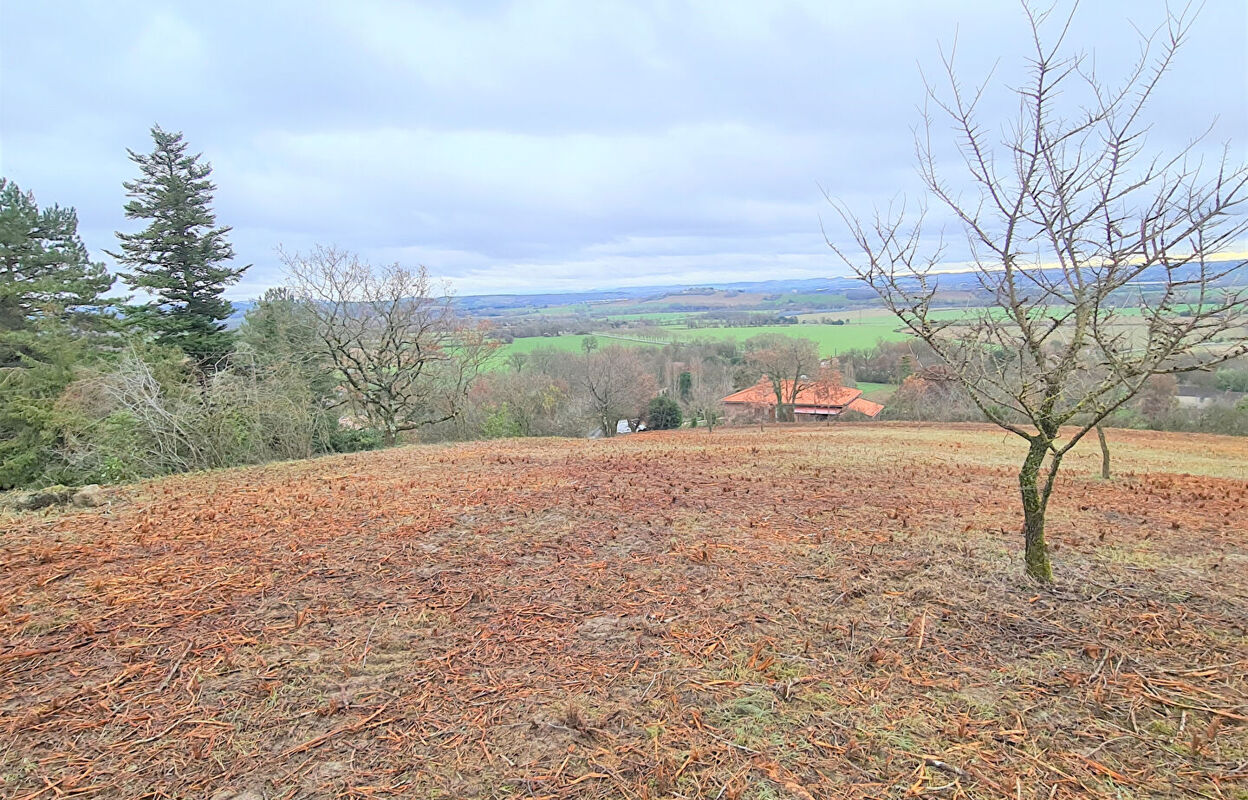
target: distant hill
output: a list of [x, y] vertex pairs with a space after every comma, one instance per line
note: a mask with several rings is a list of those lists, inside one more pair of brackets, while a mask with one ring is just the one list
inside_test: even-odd
[[[775, 303], [757, 301], [775, 295], [804, 295], [809, 302], [818, 302], [809, 295], [838, 295], [840, 307], [855, 307], [876, 303], [876, 293], [856, 278], [844, 277], [821, 278], [733, 282], [710, 285], [647, 286], [573, 292], [557, 292], [538, 294], [469, 295], [455, 298], [456, 305], [465, 312], [477, 316], [498, 316], [578, 304], [623, 306], [627, 300], [629, 305], [665, 306], [673, 310], [689, 310], [724, 308], [724, 298], [736, 293], [744, 295], [742, 307], [774, 307]], [[934, 276], [935, 284], [948, 302], [981, 302], [987, 299], [974, 272], [946, 272]], [[1248, 286], [1248, 262], [1243, 262], [1220, 284], [1224, 286]], [[1156, 267], [1145, 271], [1132, 285], [1142, 289], [1165, 278], [1164, 268]], [[1197, 266], [1181, 267], [1177, 274], [1184, 278], [1194, 276]], [[1044, 270], [1057, 279], [1061, 270]]]
[[256, 305], [258, 301], [252, 300], [233, 300], [231, 303], [233, 307], [233, 313], [224, 321], [228, 328], [235, 329], [241, 324], [247, 312]]
[[[611, 313], [652, 310], [693, 311], [733, 307], [743, 310], [757, 308], [781, 309], [787, 305], [778, 295], [801, 295], [805, 305], [823, 310], [836, 310], [877, 304], [875, 293], [855, 277], [816, 278], [726, 282], [712, 285], [657, 285], [562, 292], [464, 295], [452, 298], [455, 306], [466, 315], [478, 317], [514, 316], [567, 306], [589, 306], [569, 313]], [[974, 272], [944, 272], [932, 276], [946, 302], [971, 304], [988, 300]], [[1240, 263], [1220, 285], [1226, 286], [1248, 286], [1248, 261]], [[1164, 268], [1154, 267], [1144, 272], [1132, 285], [1146, 291], [1148, 286], [1164, 280]], [[234, 301], [235, 312], [226, 322], [231, 327], [236, 327], [256, 301]], [[1195, 274], [1197, 266], [1187, 266], [1179, 269], [1179, 276], [1189, 277]], [[818, 295], [829, 295], [828, 304], [822, 304]], [[1060, 270], [1048, 269], [1055, 277]]]

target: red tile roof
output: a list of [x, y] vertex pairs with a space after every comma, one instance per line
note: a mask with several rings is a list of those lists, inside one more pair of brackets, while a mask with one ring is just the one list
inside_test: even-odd
[[846, 407], [847, 409], [861, 413], [869, 417], [876, 417], [885, 407], [881, 404], [858, 397], [851, 401]]
[[[798, 388], [795, 404], [799, 406], [818, 407], [844, 407], [849, 405], [862, 394], [861, 390], [827, 383], [808, 382]], [[723, 398], [725, 404], [750, 404], [772, 406], [776, 404], [776, 396], [770, 381], [763, 380], [753, 386]], [[782, 386], [782, 393], [787, 398], [792, 387], [792, 381], [783, 381]]]

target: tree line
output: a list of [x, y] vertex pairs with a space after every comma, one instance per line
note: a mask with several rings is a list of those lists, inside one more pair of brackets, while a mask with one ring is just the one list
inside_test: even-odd
[[[0, 487], [23, 485], [90, 471], [126, 473], [118, 450], [139, 436], [139, 425], [123, 420], [126, 408], [161, 417], [179, 446], [162, 429], [151, 444], [161, 459], [204, 465], [214, 462], [197, 447], [186, 448], [188, 420], [171, 421], [170, 408], [187, 400], [173, 389], [174, 373], [185, 372], [200, 388], [203, 411], [221, 409], [208, 384], [233, 349], [234, 339], [223, 323], [233, 310], [223, 294], [248, 268], [234, 265], [228, 227], [217, 226], [212, 206], [211, 167], [189, 150], [181, 135], [153, 127], [151, 153], [128, 152], [140, 175], [126, 183], [125, 218], [146, 224], [137, 233], [118, 232], [118, 251], [109, 253], [122, 269], [116, 277], [91, 258], [78, 233], [76, 211], [55, 205], [40, 209], [32, 192], [0, 178], [0, 396]], [[144, 398], [151, 399], [160, 382], [162, 409], [138, 408]], [[117, 278], [140, 298], [110, 295]]]
[[[364, 358], [345, 341], [340, 364], [329, 349], [308, 346], [324, 339], [318, 305], [288, 289], [269, 291], [236, 332], [225, 325], [234, 308], [223, 295], [250, 267], [236, 263], [228, 226], [217, 225], [211, 165], [190, 151], [182, 135], [155, 127], [150, 152], [128, 151], [139, 177], [125, 183], [125, 218], [141, 224], [138, 230], [117, 233], [116, 276], [88, 256], [73, 209], [39, 206], [32, 192], [0, 178], [0, 488], [56, 483], [110, 482], [168, 473], [357, 449], [388, 441], [411, 420], [376, 414], [347, 415], [340, 409], [354, 391], [379, 409], [382, 395], [399, 391], [399, 383], [377, 384], [390, 368], [383, 362], [372, 365], [373, 372], [348, 367]], [[401, 356], [410, 343], [400, 340], [378, 358]], [[428, 364], [440, 361], [423, 338]], [[120, 296], [112, 292], [118, 282], [133, 294]]]

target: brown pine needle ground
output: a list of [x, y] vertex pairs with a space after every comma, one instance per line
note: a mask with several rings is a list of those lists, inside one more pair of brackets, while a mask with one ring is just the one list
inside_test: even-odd
[[299, 797], [1109, 798], [1248, 797], [1248, 440], [1111, 431], [1119, 478], [1101, 482], [1094, 441], [1069, 461], [1050, 518], [1058, 587], [1040, 589], [1021, 577], [1015, 471], [1021, 444], [986, 426], [932, 427], [901, 424], [648, 434], [607, 441], [531, 440], [415, 447], [165, 480], [130, 489], [109, 509], [0, 518], [0, 797], [294, 798]]

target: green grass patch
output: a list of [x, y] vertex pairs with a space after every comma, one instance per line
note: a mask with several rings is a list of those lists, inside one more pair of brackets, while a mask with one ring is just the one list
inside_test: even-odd
[[[755, 336], [773, 333], [816, 341], [822, 356], [833, 356], [850, 349], [871, 349], [879, 341], [901, 341], [910, 337], [891, 323], [874, 322], [865, 324], [823, 325], [814, 324], [721, 328], [704, 328], [688, 329], [681, 323], [670, 323], [662, 326], [662, 334], [674, 342], [686, 342], [729, 340], [741, 343]], [[508, 356], [514, 353], [529, 353], [539, 349], [549, 348], [569, 352], [581, 352], [586, 335], [570, 334], [558, 336], [518, 338], [498, 349], [493, 360], [494, 368], [504, 365]], [[596, 334], [600, 345], [619, 344], [630, 346], [655, 346], [655, 344], [614, 337], [626, 337], [630, 335], [627, 330], [607, 331]], [[872, 390], [889, 387], [885, 384], [872, 384]]]
[[702, 328], [686, 331], [680, 338], [685, 341], [699, 339], [730, 340], [740, 342], [762, 334], [775, 333], [796, 338], [807, 338], [816, 342], [822, 356], [833, 356], [850, 349], [871, 349], [880, 341], [901, 341], [911, 338], [909, 334], [899, 330], [899, 323], [892, 321], [874, 321], [872, 322], [837, 325], [810, 324], [723, 328]]
[[[507, 358], [514, 353], [528, 354], [540, 349], [552, 349], [577, 355], [584, 353], [584, 340], [590, 335], [582, 334], [569, 334], [559, 336], [518, 338], [500, 347], [494, 354], [486, 368], [493, 370], [507, 368]], [[615, 344], [627, 346], [656, 346], [652, 343], [610, 337], [603, 334], [594, 334], [600, 348]]]
[[864, 397], [870, 398], [881, 397], [886, 397], [892, 394], [897, 388], [896, 384], [859, 381], [855, 384], [863, 393]]

